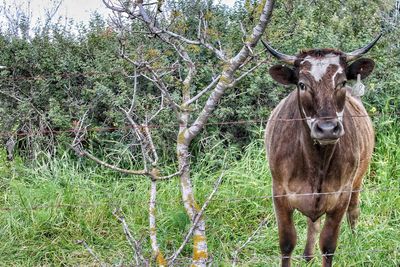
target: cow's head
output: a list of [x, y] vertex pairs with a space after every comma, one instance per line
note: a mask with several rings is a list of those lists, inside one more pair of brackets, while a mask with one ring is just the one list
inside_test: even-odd
[[[344, 135], [343, 119], [343, 115], [347, 92], [346, 85], [347, 80], [352, 80], [357, 79], [358, 73], [363, 78], [367, 77], [372, 71], [374, 67], [374, 62], [370, 59], [363, 58], [359, 59], [361, 56], [371, 49], [381, 36], [380, 34], [371, 43], [364, 47], [349, 53], [342, 52], [338, 50], [328, 49], [315, 49], [304, 51], [295, 56], [285, 55], [272, 48], [269, 44], [263, 42], [264, 45], [271, 54], [289, 66], [279, 64], [270, 68], [269, 72], [273, 79], [282, 84], [286, 85], [295, 84], [297, 88], [299, 109], [310, 130], [311, 138], [317, 141], [322, 145], [331, 144], [337, 142], [340, 137]], [[352, 61], [355, 61], [349, 65], [347, 64]]]

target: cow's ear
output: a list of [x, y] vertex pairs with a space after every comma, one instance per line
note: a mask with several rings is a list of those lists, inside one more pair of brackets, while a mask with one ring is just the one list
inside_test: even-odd
[[352, 63], [347, 69], [346, 74], [348, 80], [353, 80], [357, 79], [357, 75], [360, 74], [362, 79], [366, 78], [373, 70], [375, 65], [374, 61], [370, 59], [366, 58], [361, 58]]
[[269, 70], [269, 73], [274, 80], [284, 85], [295, 84], [297, 83], [297, 80], [296, 75], [294, 70], [284, 65], [274, 65], [276, 66], [272, 66]]

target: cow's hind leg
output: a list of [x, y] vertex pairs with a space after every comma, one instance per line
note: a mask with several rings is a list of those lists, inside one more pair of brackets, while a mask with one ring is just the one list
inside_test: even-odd
[[320, 247], [321, 251], [323, 255], [323, 261], [322, 267], [331, 267], [332, 265], [333, 255], [336, 249], [337, 243], [340, 227], [341, 221], [343, 217], [346, 210], [344, 206], [331, 213], [327, 213], [326, 216], [324, 225], [320, 235], [320, 241], [319, 239]]
[[275, 198], [274, 203], [278, 227], [280, 248], [282, 256], [282, 267], [289, 267], [291, 262], [290, 258], [293, 250], [296, 244], [297, 237], [295, 228], [293, 220], [293, 209], [289, 205], [285, 198]]
[[352, 230], [354, 231], [360, 214], [360, 209], [359, 205], [360, 199], [359, 200], [360, 192], [352, 192], [350, 202], [347, 211], [347, 220]]
[[354, 184], [353, 182], [353, 187], [349, 204], [347, 210], [347, 220], [352, 230], [354, 231], [357, 222], [360, 214], [360, 194], [362, 179], [362, 177], [358, 177], [360, 178], [356, 178]]
[[314, 222], [309, 218], [307, 218], [307, 240], [303, 255], [304, 255], [304, 257], [307, 262], [313, 259], [317, 235], [320, 229], [320, 218], [318, 219]]

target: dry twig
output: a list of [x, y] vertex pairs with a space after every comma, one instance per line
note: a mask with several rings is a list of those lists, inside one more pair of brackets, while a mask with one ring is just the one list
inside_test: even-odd
[[235, 251], [233, 254], [232, 266], [236, 266], [238, 262], [238, 256], [239, 254], [252, 240], [264, 226], [268, 221], [268, 218], [264, 218], [260, 223], [258, 227], [257, 228], [247, 240], [237, 249]]
[[103, 263], [100, 259], [89, 246], [84, 240], [77, 240], [76, 244], [82, 244], [92, 257], [99, 263], [101, 267], [107, 267], [107, 266], [104, 262]]
[[142, 253], [141, 246], [140, 242], [133, 237], [127, 224], [124, 217], [119, 209], [114, 209], [113, 214], [122, 225], [123, 230], [127, 240], [131, 247], [136, 265], [137, 266], [148, 266], [148, 262], [144, 257]]

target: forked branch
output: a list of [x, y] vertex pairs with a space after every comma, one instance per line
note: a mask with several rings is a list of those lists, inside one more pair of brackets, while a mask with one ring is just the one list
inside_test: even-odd
[[219, 101], [227, 88], [231, 87], [235, 81], [234, 74], [247, 59], [252, 54], [252, 50], [257, 44], [265, 30], [268, 22], [271, 16], [275, 0], [267, 0], [263, 8], [258, 24], [253, 28], [253, 32], [248, 38], [248, 40], [237, 55], [229, 60], [229, 64], [225, 67], [219, 80], [216, 86], [209, 97], [204, 107], [195, 121], [189, 129], [188, 133], [188, 137], [191, 142], [200, 132], [217, 106]]
[[125, 235], [127, 240], [131, 247], [133, 253], [133, 257], [136, 264], [136, 266], [149, 266], [148, 262], [143, 256], [140, 242], [134, 238], [126, 222], [124, 217], [119, 209], [113, 210], [113, 214], [121, 224]]
[[124, 169], [114, 165], [108, 163], [100, 159], [88, 152], [83, 148], [82, 142], [84, 139], [87, 132], [87, 127], [84, 127], [84, 122], [88, 112], [86, 112], [83, 116], [82, 118], [77, 124], [74, 129], [75, 137], [71, 146], [71, 147], [75, 152], [78, 156], [84, 156], [103, 166], [113, 170], [116, 171], [127, 174], [136, 175], [149, 175], [147, 170], [132, 170]]
[[[225, 52], [215, 47], [210, 43], [207, 42], [205, 37], [200, 34], [198, 40], [192, 40], [175, 32], [171, 31], [166, 28], [159, 27], [157, 22], [156, 17], [152, 18], [144, 7], [144, 6], [152, 4], [148, 3], [143, 3], [143, 0], [139, 0], [131, 1], [133, 3], [131, 5], [127, 5], [121, 4], [118, 5], [109, 0], [102, 0], [106, 7], [116, 12], [128, 14], [126, 15], [133, 20], [137, 19], [143, 22], [147, 26], [149, 32], [157, 36], [166, 43], [173, 45], [177, 45], [176, 49], [178, 53], [182, 50], [182, 46], [179, 44], [180, 42], [191, 45], [197, 45], [202, 46], [207, 49], [214, 53], [220, 60], [226, 61]], [[199, 27], [198, 32], [201, 32], [201, 23], [199, 23]]]

